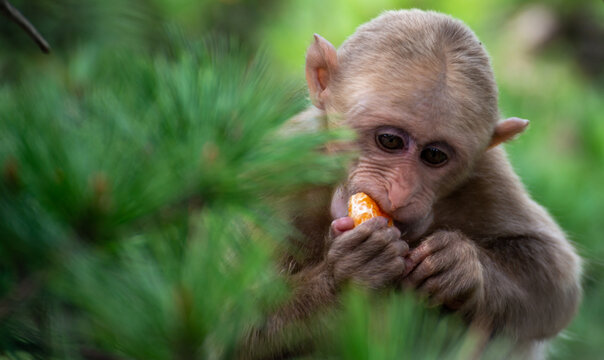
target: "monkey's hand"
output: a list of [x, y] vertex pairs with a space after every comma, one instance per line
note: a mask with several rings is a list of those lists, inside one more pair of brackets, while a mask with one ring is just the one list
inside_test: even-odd
[[474, 243], [460, 232], [444, 231], [438, 231], [427, 237], [415, 248], [411, 250], [405, 258], [406, 267], [403, 277], [403, 288], [414, 288], [421, 294], [427, 297], [429, 302], [434, 305], [441, 305], [454, 310], [460, 309], [467, 305], [471, 306], [480, 300], [481, 295], [484, 291], [483, 267], [479, 259], [478, 249]]
[[[325, 262], [328, 274], [336, 288], [348, 280], [373, 288], [380, 288], [392, 283], [400, 278], [405, 268], [405, 263], [403, 257], [409, 250], [407, 242], [400, 240], [400, 231], [395, 227], [387, 227], [387, 218], [377, 217], [367, 221], [353, 229], [351, 224], [344, 218], [336, 220], [332, 225], [329, 248]], [[338, 222], [345, 225], [338, 228]]]

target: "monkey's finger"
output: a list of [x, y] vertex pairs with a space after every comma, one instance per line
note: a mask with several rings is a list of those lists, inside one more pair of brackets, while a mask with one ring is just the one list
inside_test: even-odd
[[397, 255], [402, 257], [406, 256], [409, 252], [409, 246], [407, 242], [402, 240], [398, 238], [390, 244], [395, 250], [395, 251]]
[[[390, 282], [394, 280], [400, 281], [402, 273], [404, 269], [404, 260], [400, 255], [407, 244], [400, 244], [398, 238], [398, 232], [387, 229], [382, 229], [373, 234], [379, 241], [366, 240], [360, 247], [340, 258], [334, 268], [338, 277], [347, 277], [363, 279], [367, 280], [372, 279], [382, 284], [386, 281]], [[367, 246], [373, 242], [375, 249]]]
[[428, 299], [429, 304], [434, 306], [439, 305], [444, 305], [452, 310], [458, 309], [472, 297], [476, 289], [470, 283], [459, 277], [451, 276], [451, 274], [446, 273], [442, 273], [438, 275], [429, 278], [416, 290], [420, 293], [425, 295]]
[[428, 277], [421, 285], [416, 288], [417, 292], [431, 297], [433, 300], [442, 298], [445, 289], [452, 285], [447, 281], [447, 277], [444, 273], [440, 273], [433, 276]]
[[382, 253], [381, 255], [371, 260], [362, 270], [363, 274], [361, 277], [366, 279], [369, 284], [381, 286], [386, 284], [390, 284], [398, 282], [404, 270], [404, 260], [399, 256], [392, 257], [385, 253]]
[[[397, 228], [387, 227], [388, 228], [379, 229], [370, 235], [370, 237], [356, 248], [355, 247], [354, 252], [359, 254], [360, 258], [364, 259], [366, 262], [374, 258], [386, 250], [389, 246], [391, 244], [399, 241], [400, 233]], [[391, 257], [398, 256], [397, 248], [392, 247], [390, 250]]]
[[398, 238], [394, 238], [393, 240], [388, 243], [386, 247], [382, 250], [382, 254], [381, 256], [385, 257], [385, 261], [389, 261], [397, 257], [401, 258], [405, 262], [403, 257], [408, 251], [408, 244], [404, 241], [403, 241]]
[[330, 228], [330, 236], [332, 239], [340, 235], [345, 232], [354, 228], [354, 221], [352, 218], [348, 217], [342, 217], [332, 221]]
[[440, 249], [435, 253], [427, 256], [413, 269], [409, 272], [405, 271], [407, 273], [406, 278], [407, 281], [414, 286], [417, 287], [421, 286], [424, 281], [430, 277], [438, 274], [450, 267], [451, 259], [449, 259], [445, 256], [439, 256]]
[[446, 285], [443, 282], [442, 275], [436, 275], [438, 276], [433, 276], [425, 280], [421, 286], [415, 289], [416, 293], [425, 303], [427, 307], [435, 307], [443, 304], [446, 297], [445, 293], [444, 295]]
[[[404, 268], [404, 261], [400, 254], [404, 252], [406, 244], [399, 244], [402, 242], [398, 238], [399, 232], [386, 227], [375, 232], [364, 242], [352, 251], [345, 253], [332, 253], [334, 261], [334, 267], [337, 276], [344, 277], [351, 276], [351, 274], [364, 274], [359, 277], [367, 277], [367, 274], [371, 274], [378, 273], [386, 270], [378, 270], [383, 268], [387, 268], [389, 263], [398, 258], [397, 262], [401, 262]], [[340, 257], [336, 258], [337, 254]]]
[[446, 246], [446, 242], [443, 238], [437, 237], [427, 239], [418, 246], [410, 251], [408, 255], [405, 258], [406, 268], [405, 272], [402, 276], [406, 276], [412, 271], [428, 256], [442, 249]]
[[351, 230], [345, 232], [334, 239], [331, 249], [338, 252], [346, 253], [351, 251], [370, 237], [370, 235], [379, 229], [387, 227], [387, 219], [380, 217], [376, 217], [365, 222]]

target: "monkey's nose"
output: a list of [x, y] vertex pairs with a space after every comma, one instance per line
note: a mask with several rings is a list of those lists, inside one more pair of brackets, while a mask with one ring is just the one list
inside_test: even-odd
[[388, 195], [389, 204], [390, 206], [385, 208], [391, 213], [392, 213], [399, 209], [404, 207], [408, 204], [409, 196], [409, 191], [404, 190], [397, 186], [396, 186], [391, 189]]

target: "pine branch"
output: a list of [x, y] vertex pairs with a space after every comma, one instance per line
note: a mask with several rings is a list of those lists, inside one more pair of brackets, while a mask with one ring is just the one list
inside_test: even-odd
[[36, 43], [44, 53], [50, 53], [50, 47], [46, 40], [40, 35], [34, 26], [15, 8], [6, 0], [0, 0], [0, 8], [6, 15], [9, 18], [18, 24]]
[[88, 347], [84, 347], [80, 349], [80, 354], [84, 359], [89, 360], [122, 360], [123, 358], [115, 356], [116, 355], [109, 354], [97, 349]]

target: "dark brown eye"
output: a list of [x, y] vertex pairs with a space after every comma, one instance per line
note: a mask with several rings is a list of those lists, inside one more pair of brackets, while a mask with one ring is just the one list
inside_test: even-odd
[[388, 150], [396, 150], [403, 149], [404, 147], [404, 142], [402, 138], [400, 136], [392, 134], [380, 134], [377, 138], [378, 143], [384, 148]]
[[439, 166], [444, 164], [448, 159], [447, 154], [435, 147], [425, 147], [422, 151], [420, 156], [424, 163], [430, 166]]

